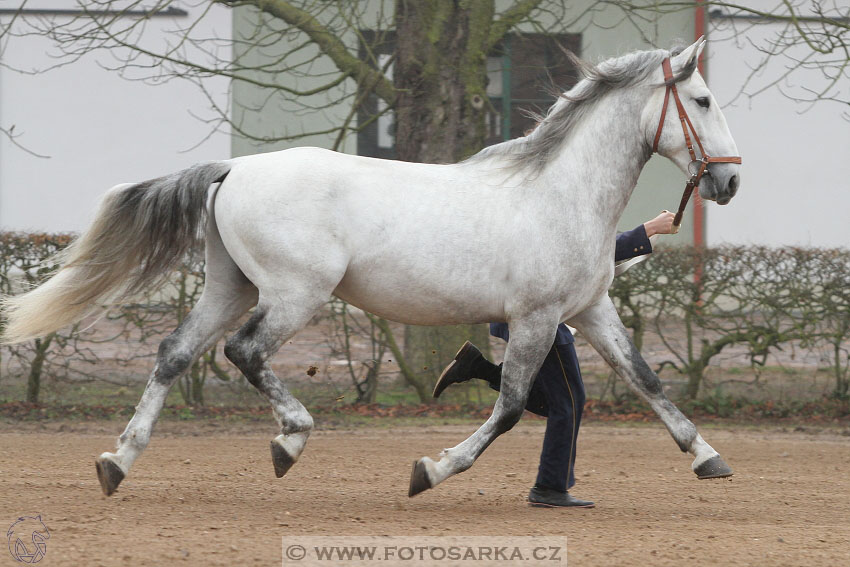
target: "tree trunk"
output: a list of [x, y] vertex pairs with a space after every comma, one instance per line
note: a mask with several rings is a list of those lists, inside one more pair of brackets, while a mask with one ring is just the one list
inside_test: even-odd
[[27, 386], [26, 401], [32, 403], [38, 403], [39, 401], [41, 375], [45, 359], [51, 343], [55, 336], [54, 332], [41, 339], [35, 339], [35, 355], [31, 364], [29, 373]]
[[[442, 0], [398, 0], [396, 4], [397, 55], [394, 72], [394, 82], [399, 94], [396, 104], [396, 153], [399, 160], [428, 163], [453, 163], [468, 157], [483, 147], [486, 134], [485, 107], [489, 102], [486, 92], [486, 71], [487, 41], [494, 14], [493, 1], [462, 2]], [[442, 368], [448, 363], [465, 340], [470, 340], [488, 352], [488, 334], [484, 326], [461, 325], [449, 327], [406, 327], [403, 353], [414, 376], [404, 376], [408, 382], [415, 381], [414, 387], [423, 403], [432, 402], [431, 389]]]
[[694, 401], [698, 396], [705, 368], [701, 362], [697, 361], [689, 365], [687, 369], [688, 383], [687, 382], [686, 394], [687, 398]]
[[848, 391], [850, 391], [850, 379], [842, 363], [843, 362], [843, 358], [840, 340], [833, 343], [834, 371], [836, 379], [836, 384], [833, 396], [838, 399], [848, 399]]
[[399, 160], [429, 163], [454, 163], [482, 149], [486, 133], [485, 121], [487, 40], [494, 13], [493, 2], [484, 0], [470, 3], [441, 0], [419, 0], [415, 2], [398, 0], [396, 7], [397, 51], [394, 75], [395, 85], [399, 93], [396, 105], [396, 151]]
[[415, 381], [424, 385], [421, 390], [417, 388], [421, 399], [425, 393], [424, 403], [429, 403], [433, 401], [431, 394], [434, 385], [442, 370], [452, 359], [462, 344], [468, 339], [479, 347], [483, 354], [489, 358], [489, 336], [488, 327], [484, 325], [458, 325], [435, 327], [407, 326], [405, 330], [404, 356], [411, 370]]
[[179, 385], [181, 396], [186, 404], [197, 407], [205, 405], [203, 391], [203, 387], [205, 380], [205, 372], [203, 372], [201, 360], [197, 359], [193, 364], [189, 371], [180, 378]]
[[203, 393], [203, 386], [205, 381], [205, 377], [202, 373], [201, 364], [199, 360], [196, 360], [192, 367], [191, 371], [192, 405], [199, 406], [205, 405]]
[[373, 403], [376, 401], [377, 389], [377, 381], [379, 365], [372, 367], [367, 371], [367, 375], [363, 385], [364, 389], [357, 399], [357, 403]]
[[686, 331], [687, 351], [687, 364], [685, 369], [688, 379], [686, 390], [686, 395], [689, 400], [696, 400], [702, 379], [704, 367], [701, 363], [701, 359], [695, 358], [694, 350], [693, 313], [687, 312], [684, 319]]

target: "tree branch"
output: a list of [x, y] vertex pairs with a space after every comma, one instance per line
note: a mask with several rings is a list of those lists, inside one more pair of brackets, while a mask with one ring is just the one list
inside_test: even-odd
[[396, 92], [392, 83], [377, 69], [352, 55], [340, 38], [324, 26], [314, 17], [309, 13], [283, 0], [214, 0], [227, 6], [248, 5], [253, 6], [266, 13], [280, 19], [297, 28], [308, 36], [320, 49], [324, 54], [330, 58], [341, 72], [351, 77], [361, 84], [375, 84], [374, 93], [385, 101], [390, 104], [396, 99]]
[[488, 40], [488, 51], [493, 49], [500, 40], [514, 27], [523, 20], [540, 5], [542, 0], [519, 0], [502, 14], [500, 18], [493, 23], [490, 29]]

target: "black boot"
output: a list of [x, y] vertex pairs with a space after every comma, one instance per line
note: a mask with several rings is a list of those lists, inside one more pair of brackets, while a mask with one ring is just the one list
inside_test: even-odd
[[501, 365], [496, 365], [487, 360], [471, 342], [467, 341], [460, 349], [448, 366], [444, 369], [436, 383], [433, 392], [433, 397], [438, 398], [449, 385], [468, 381], [473, 378], [483, 379], [498, 387], [501, 374]]
[[566, 491], [562, 492], [552, 489], [535, 485], [531, 490], [528, 497], [528, 501], [531, 506], [538, 507], [563, 507], [592, 508], [595, 506], [594, 502], [581, 500], [572, 496]]

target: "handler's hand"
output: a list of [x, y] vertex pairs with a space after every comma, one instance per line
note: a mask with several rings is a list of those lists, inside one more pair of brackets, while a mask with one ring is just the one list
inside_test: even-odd
[[671, 234], [673, 231], [673, 221], [675, 217], [674, 213], [665, 210], [658, 216], [644, 223], [644, 227], [648, 237], [650, 237], [656, 234]]

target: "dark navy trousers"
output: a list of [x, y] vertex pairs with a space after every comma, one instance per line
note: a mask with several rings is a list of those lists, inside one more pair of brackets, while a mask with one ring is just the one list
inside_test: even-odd
[[[537, 477], [536, 485], [564, 492], [575, 484], [574, 468], [576, 455], [576, 445], [585, 399], [585, 392], [574, 344], [567, 344], [554, 344], [547, 355], [533, 384], [526, 406], [528, 411], [548, 418], [543, 443]], [[498, 390], [500, 383], [491, 383], [491, 387]]]

